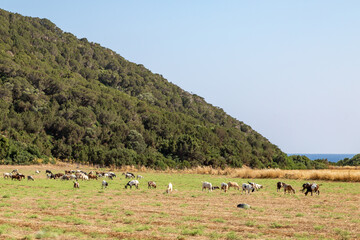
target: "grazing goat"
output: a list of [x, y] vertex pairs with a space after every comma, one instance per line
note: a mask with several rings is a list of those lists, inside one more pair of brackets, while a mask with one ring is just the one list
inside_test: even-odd
[[227, 192], [229, 187], [228, 184], [223, 182], [222, 184], [221, 182], [221, 190], [224, 190], [225, 194]]
[[73, 181], [74, 185], [73, 187], [75, 188], [79, 188], [79, 183], [77, 181]]
[[20, 181], [21, 181], [21, 178], [23, 178], [19, 175], [12, 175], [11, 178], [12, 180], [16, 179]]
[[262, 185], [251, 182], [248, 181], [249, 184], [252, 185], [253, 188], [257, 191], [262, 188], [264, 187]]
[[129, 185], [131, 190], [132, 186], [135, 186], [138, 190], [139, 181], [137, 180], [132, 180], [128, 182], [125, 186], [126, 190]]
[[104, 180], [102, 182], [102, 187], [103, 189], [108, 187], [108, 183]]
[[290, 195], [291, 193], [295, 194], [295, 190], [294, 189], [291, 185], [285, 184], [283, 184], [284, 192], [285, 195], [287, 191]]
[[304, 192], [306, 189], [305, 195], [306, 197], [308, 193], [311, 192], [311, 196], [313, 195], [313, 191], [314, 193], [319, 195], [320, 194], [319, 187], [321, 185], [319, 185], [315, 183], [309, 184], [311, 183], [306, 183], [302, 185], [303, 189], [300, 191]]
[[98, 177], [98, 176], [90, 174], [88, 176], [89, 179], [96, 179], [97, 181]]
[[123, 174], [125, 175], [125, 178], [131, 179], [129, 178], [134, 178], [134, 176], [128, 173]]
[[240, 188], [238, 184], [239, 183], [233, 182], [229, 182], [228, 184], [228, 188], [229, 190], [231, 186], [232, 187], [238, 190], [240, 190]]
[[18, 169], [14, 169], [14, 171], [13, 169], [11, 173], [13, 173], [11, 174], [18, 173]]
[[[60, 179], [61, 180], [70, 180], [70, 175], [66, 174], [67, 175], [63, 175]], [[75, 177], [75, 179], [76, 179], [76, 178]]]
[[47, 174], [47, 178], [50, 179], [55, 179], [55, 175], [51, 173], [49, 174]]
[[135, 175], [133, 173], [127, 172], [122, 174], [122, 175], [125, 175], [125, 178], [135, 178]]
[[286, 184], [282, 182], [277, 182], [277, 192], [281, 190], [281, 186], [282, 187]]
[[27, 176], [27, 180], [35, 181], [33, 180], [35, 179], [31, 176]]
[[11, 178], [12, 177], [12, 173], [3, 173], [4, 179], [7, 178]]
[[35, 170], [35, 174], [39, 174], [41, 172], [39, 170]]
[[78, 178], [82, 180], [89, 180], [89, 177], [83, 173], [81, 173]]
[[156, 183], [152, 181], [149, 181], [148, 184], [148, 188], [156, 188]]
[[212, 184], [208, 182], [202, 182], [202, 192], [204, 189], [208, 189], [209, 192], [212, 191]]
[[116, 175], [116, 174], [112, 172], [108, 172], [107, 175], [108, 173], [109, 178], [111, 178], [111, 179], [117, 176]]
[[73, 179], [77, 180], [77, 176], [75, 174], [71, 174], [70, 177], [70, 179]]
[[54, 175], [54, 179], [56, 179], [61, 177], [65, 174], [62, 173], [58, 173]]
[[251, 184], [243, 183], [242, 186], [242, 194], [245, 190], [245, 195], [247, 191], [249, 195], [251, 190], [252, 193], [253, 191], [254, 193], [255, 189]]
[[103, 176], [103, 177], [108, 178], [112, 180], [113, 180], [113, 176], [107, 173], [106, 172]]
[[139, 179], [145, 178], [143, 176], [139, 175], [138, 174], [136, 178]]
[[169, 183], [166, 190], [166, 193], [170, 194], [173, 190], [173, 186], [172, 183]]

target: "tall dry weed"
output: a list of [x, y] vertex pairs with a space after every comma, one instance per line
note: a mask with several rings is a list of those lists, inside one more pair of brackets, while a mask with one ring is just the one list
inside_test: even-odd
[[252, 169], [247, 167], [237, 168], [228, 168], [222, 169], [218, 168], [214, 168], [207, 166], [199, 166], [190, 169], [178, 170], [170, 169], [165, 172], [174, 173], [201, 174], [217, 175], [221, 175], [228, 176], [235, 178], [273, 178], [271, 179], [280, 178], [290, 179], [313, 180], [343, 181], [354, 182], [360, 182], [360, 169], [356, 168], [336, 168], [321, 170], [293, 170], [271, 169]]

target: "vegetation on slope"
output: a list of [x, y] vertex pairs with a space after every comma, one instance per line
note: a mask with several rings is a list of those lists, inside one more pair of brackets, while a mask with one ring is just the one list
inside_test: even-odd
[[350, 158], [346, 158], [344, 159], [339, 161], [336, 165], [341, 166], [360, 166], [360, 154], [358, 154], [356, 155], [349, 159]]
[[77, 162], [104, 165], [141, 165], [159, 168], [174, 167], [187, 167], [201, 165], [240, 167], [244, 164], [251, 167], [312, 168], [316, 165], [310, 163], [296, 163], [277, 147], [247, 125], [227, 115], [224, 111], [205, 102], [203, 98], [189, 93], [170, 83], [159, 74], [154, 74], [143, 66], [129, 62], [111, 50], [83, 39], [77, 39], [74, 35], [64, 32], [47, 19], [30, 18], [0, 10], [0, 160], [6, 164], [27, 164], [35, 162], [37, 158], [55, 157], [63, 160], [70, 159]]

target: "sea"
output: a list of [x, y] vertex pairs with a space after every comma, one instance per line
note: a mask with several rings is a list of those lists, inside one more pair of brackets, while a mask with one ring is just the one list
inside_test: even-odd
[[293, 154], [288, 154], [289, 156], [294, 155], [303, 155], [307, 157], [312, 160], [321, 159], [326, 159], [330, 162], [337, 162], [346, 158], [351, 158], [357, 154], [315, 154], [297, 153], [291, 153]]

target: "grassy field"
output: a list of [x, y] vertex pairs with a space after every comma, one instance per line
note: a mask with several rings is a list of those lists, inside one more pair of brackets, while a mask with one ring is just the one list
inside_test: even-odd
[[[45, 177], [45, 167], [58, 173], [70, 169], [69, 167], [49, 166], [18, 166], [19, 171], [26, 175], [34, 175], [35, 182], [25, 180], [19, 181], [0, 178], [0, 239], [173, 239], [360, 239], [360, 182], [349, 182], [315, 181], [322, 185], [320, 196], [305, 196], [299, 191], [304, 180], [288, 179], [247, 179], [221, 175], [175, 173], [135, 172], [146, 177], [140, 181], [140, 189], [123, 189], [126, 181], [119, 171], [117, 179], [109, 180], [109, 188], [101, 190], [101, 180], [79, 181], [81, 189], [74, 189], [71, 181], [50, 180]], [[249, 195], [242, 194], [239, 190], [230, 190], [227, 194], [216, 190], [212, 192], [201, 191], [201, 181], [207, 181], [219, 186], [221, 182], [235, 181], [241, 184], [249, 180], [263, 185], [264, 189]], [[279, 180], [291, 184], [297, 191], [295, 195], [287, 195], [276, 191], [276, 184]], [[169, 182], [173, 183], [175, 191], [171, 194], [166, 194], [165, 189]], [[158, 189], [147, 189], [147, 183], [150, 179], [158, 184]], [[0, 166], [0, 173], [11, 171], [15, 166]], [[251, 209], [240, 209], [236, 207], [240, 203], [251, 204]], [[35, 169], [42, 170], [38, 176], [34, 174]]]

